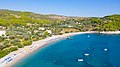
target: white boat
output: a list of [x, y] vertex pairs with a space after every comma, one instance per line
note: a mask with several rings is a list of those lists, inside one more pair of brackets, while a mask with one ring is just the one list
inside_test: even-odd
[[78, 59], [79, 62], [85, 61], [82, 59]]
[[104, 49], [104, 51], [107, 51], [109, 49]]
[[87, 53], [83, 54], [86, 56], [89, 56], [89, 54]]

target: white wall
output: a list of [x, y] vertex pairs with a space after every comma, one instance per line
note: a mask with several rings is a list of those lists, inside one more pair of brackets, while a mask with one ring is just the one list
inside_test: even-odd
[[6, 33], [6, 31], [0, 31], [0, 37], [1, 35]]

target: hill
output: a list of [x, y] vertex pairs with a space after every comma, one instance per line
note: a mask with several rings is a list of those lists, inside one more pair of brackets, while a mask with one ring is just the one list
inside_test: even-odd
[[116, 14], [103, 17], [72, 17], [57, 15], [52, 14], [48, 15], [44, 15], [31, 12], [25, 12], [19, 11], [7, 10], [1, 9], [0, 12], [0, 30], [4, 30], [4, 32], [7, 32], [4, 35], [0, 36], [0, 58], [3, 57], [13, 51], [17, 50], [19, 48], [23, 48], [25, 46], [31, 45], [33, 41], [35, 41], [43, 39], [49, 37], [53, 35], [60, 35], [66, 33], [76, 32], [85, 31], [120, 31], [120, 14]]

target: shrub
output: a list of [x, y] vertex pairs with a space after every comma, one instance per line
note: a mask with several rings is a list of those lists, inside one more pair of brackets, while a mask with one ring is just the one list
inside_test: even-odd
[[4, 44], [5, 48], [12, 46], [11, 45], [7, 43], [8, 44]]
[[16, 42], [20, 42], [21, 41], [17, 38], [13, 40]]
[[24, 40], [30, 40], [32, 38], [28, 37], [24, 37]]
[[20, 41], [19, 39], [14, 39], [13, 41], [12, 39], [10, 43], [13, 44], [15, 44], [15, 46], [17, 42], [21, 42]]
[[3, 44], [5, 47], [6, 49], [6, 47], [10, 47], [9, 41], [7, 40], [5, 40]]
[[8, 50], [3, 50], [1, 51], [0, 52], [0, 58], [4, 57], [5, 56], [10, 53]]
[[64, 33], [59, 33], [57, 34], [62, 35]]
[[16, 38], [12, 35], [8, 37], [10, 38], [8, 39], [12, 39]]
[[6, 47], [4, 45], [0, 45], [0, 50], [4, 49]]
[[17, 49], [17, 47], [10, 47], [9, 50], [10, 52], [18, 50]]
[[21, 48], [25, 46], [23, 45], [19, 42], [15, 44], [19, 47], [17, 48]]
[[9, 43], [8, 39], [7, 41], [6, 39], [4, 42], [4, 45]]
[[22, 42], [24, 46], [27, 46], [32, 44], [32, 41], [28, 40], [26, 41], [24, 41]]
[[5, 37], [4, 36], [0, 36], [0, 42], [4, 41], [5, 39]]
[[13, 40], [11, 40], [10, 43], [13, 44], [16, 42]]
[[43, 36], [46, 37], [51, 36], [51, 34], [46, 31], [47, 32], [44, 32]]

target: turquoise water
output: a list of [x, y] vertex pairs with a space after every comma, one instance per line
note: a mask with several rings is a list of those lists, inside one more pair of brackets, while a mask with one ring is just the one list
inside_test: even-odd
[[[15, 67], [120, 67], [120, 35], [114, 35], [98, 34], [81, 34], [79, 35], [74, 36], [70, 37], [74, 39], [70, 40], [72, 39], [63, 39], [61, 40], [46, 46], [42, 48], [25, 58], [20, 61], [14, 65], [12, 66]], [[83, 59], [83, 61], [81, 62], [78, 61], [78, 59]], [[85, 56], [85, 53], [90, 55], [86, 56]], [[108, 50], [105, 50], [106, 49]]]

